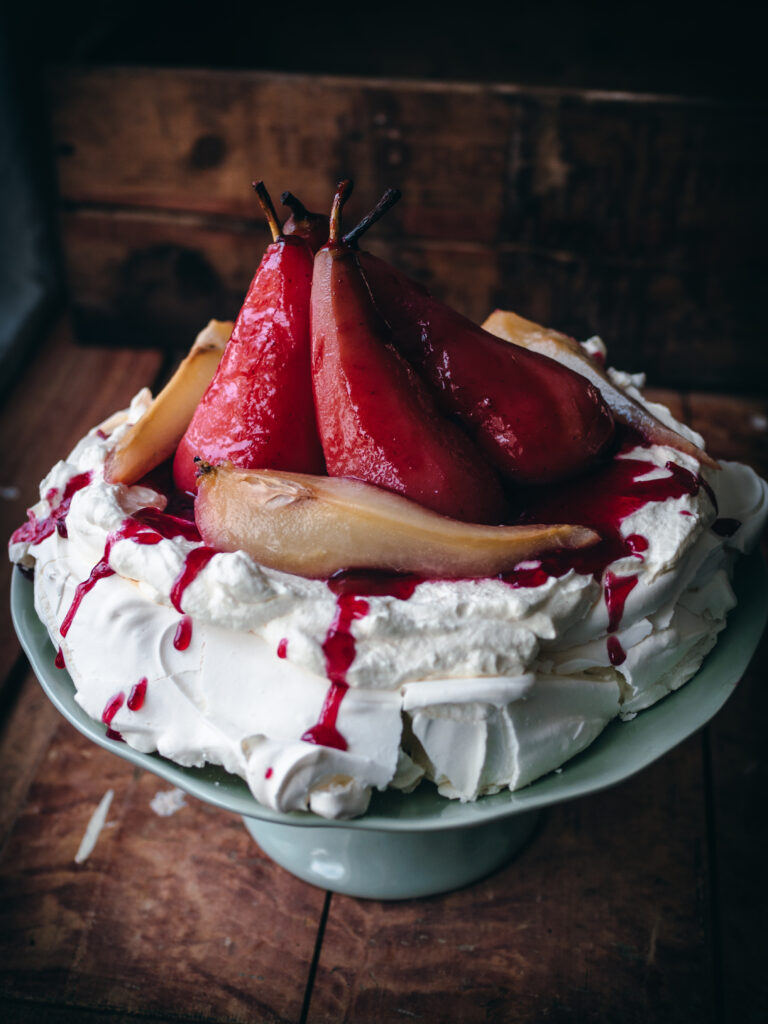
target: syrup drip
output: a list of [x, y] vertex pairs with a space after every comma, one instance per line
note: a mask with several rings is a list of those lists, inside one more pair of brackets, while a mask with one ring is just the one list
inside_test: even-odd
[[143, 707], [146, 695], [148, 681], [146, 677], [142, 677], [132, 688], [128, 697], [127, 704], [128, 709], [132, 711], [138, 711]]
[[648, 539], [639, 534], [631, 534], [626, 539], [626, 544], [634, 555], [642, 560], [642, 555], [641, 553], [647, 550], [649, 545]]
[[614, 635], [607, 636], [607, 649], [610, 663], [615, 666], [621, 665], [626, 660], [626, 654], [618, 638]]
[[180, 651], [187, 650], [191, 642], [192, 628], [192, 621], [189, 615], [183, 615], [177, 626], [173, 642], [174, 648]]
[[327, 581], [329, 589], [337, 596], [345, 595], [364, 596], [391, 596], [401, 600], [409, 599], [418, 585], [425, 581], [425, 577], [415, 574], [400, 574], [383, 571], [361, 570], [343, 570], [336, 573]]
[[541, 564], [530, 567], [517, 567], [510, 571], [500, 574], [500, 579], [514, 589], [523, 588], [532, 588], [540, 586], [547, 582], [551, 575]]
[[103, 723], [110, 726], [116, 714], [125, 702], [125, 697], [122, 691], [110, 698], [105, 706], [101, 717]]
[[61, 636], [66, 636], [83, 599], [93, 588], [98, 581], [115, 574], [109, 563], [112, 548], [119, 540], [130, 539], [136, 543], [148, 545], [159, 543], [162, 538], [160, 534], [146, 526], [137, 520], [138, 513], [122, 522], [120, 528], [108, 535], [103, 555], [93, 568], [88, 578], [77, 585], [72, 603], [60, 627]]
[[605, 574], [604, 583], [604, 595], [609, 617], [608, 630], [611, 634], [618, 629], [622, 619], [627, 597], [637, 583], [637, 576], [621, 577], [609, 572]]
[[338, 596], [336, 613], [322, 647], [326, 663], [326, 672], [331, 682], [317, 723], [301, 736], [304, 741], [341, 750], [347, 750], [347, 742], [338, 730], [336, 724], [341, 703], [348, 689], [346, 678], [355, 656], [355, 640], [351, 633], [352, 622], [365, 616], [369, 609], [369, 603], [355, 594], [343, 593]]
[[288, 641], [287, 638], [282, 638], [279, 642], [276, 653], [278, 658], [285, 659], [287, 656]]
[[170, 594], [171, 603], [177, 611], [182, 612], [181, 602], [185, 591], [217, 552], [211, 548], [202, 546], [189, 552], [180, 572], [172, 586]]
[[[163, 538], [168, 539], [179, 536], [192, 540], [200, 539], [196, 527], [188, 521], [150, 507], [139, 510], [123, 521], [119, 529], [108, 535], [103, 555], [93, 568], [88, 578], [77, 585], [72, 603], [60, 627], [61, 636], [66, 636], [83, 599], [93, 588], [98, 581], [114, 574], [109, 562], [112, 549], [118, 541], [127, 539], [139, 544], [148, 545], [158, 544]], [[187, 560], [197, 552], [211, 550], [206, 548], [194, 549]]]
[[592, 528], [601, 534], [601, 541], [592, 547], [574, 551], [563, 550], [544, 555], [540, 561], [550, 575], [560, 576], [571, 569], [600, 578], [607, 565], [619, 558], [635, 555], [648, 547], [647, 539], [636, 533], [625, 539], [620, 532], [621, 522], [650, 503], [697, 494], [704, 481], [686, 469], [670, 461], [665, 466], [669, 476], [647, 480], [638, 479], [657, 467], [653, 463], [634, 459], [616, 459], [587, 476], [573, 481], [545, 487], [529, 493], [530, 499], [520, 522], [553, 524], [567, 522]]
[[184, 491], [180, 491], [175, 487], [172, 470], [173, 464], [173, 458], [171, 457], [147, 474], [139, 481], [139, 485], [148, 487], [164, 496], [167, 502], [165, 511], [194, 524], [194, 495]]
[[199, 542], [201, 538], [194, 521], [151, 507], [145, 507], [132, 514], [131, 518], [145, 526], [152, 528], [165, 539], [171, 539], [178, 537], [195, 542]]
[[[615, 460], [593, 472], [589, 477], [541, 489], [533, 495], [523, 517], [524, 522], [550, 524], [568, 522], [592, 528], [601, 534], [601, 541], [592, 547], [576, 551], [559, 551], [543, 555], [540, 568], [516, 570], [499, 577], [514, 586], [536, 586], [548, 576], [561, 576], [571, 568], [602, 581], [609, 621], [608, 630], [612, 635], [619, 628], [628, 595], [637, 583], [637, 576], [619, 577], [605, 571], [608, 565], [619, 558], [630, 556], [642, 558], [649, 545], [648, 539], [638, 533], [623, 537], [620, 528], [623, 521], [649, 503], [698, 494], [702, 487], [716, 506], [714, 495], [704, 479], [671, 461], [666, 463], [667, 477], [645, 480], [639, 479], [657, 467], [652, 463], [633, 458]], [[608, 657], [613, 665], [622, 664], [626, 656], [617, 637], [608, 636]], [[635, 439], [630, 439], [623, 450], [635, 445]]]
[[266, 769], [265, 774], [265, 779], [268, 779], [272, 777], [273, 773], [273, 769], [271, 766]]
[[[50, 514], [38, 520], [32, 511], [28, 510], [28, 520], [11, 535], [11, 543], [22, 543], [37, 544], [52, 534], [56, 530], [62, 538], [68, 538], [66, 520], [74, 494], [88, 485], [92, 479], [92, 473], [88, 471], [74, 476], [67, 483], [63, 494], [57, 506], [51, 508]], [[51, 507], [58, 497], [58, 489], [52, 488], [44, 495]]]
[[62, 669], [66, 668], [63, 653], [61, 647], [59, 647], [56, 654], [54, 662], [56, 669]]

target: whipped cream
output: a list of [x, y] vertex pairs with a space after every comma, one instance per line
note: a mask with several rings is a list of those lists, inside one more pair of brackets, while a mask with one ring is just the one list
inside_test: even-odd
[[[574, 567], [552, 574], [540, 562], [524, 563], [506, 579], [418, 580], [388, 593], [361, 585], [345, 595], [327, 583], [265, 569], [243, 552], [217, 553], [205, 548], [190, 527], [141, 510], [164, 510], [168, 498], [151, 487], [107, 484], [104, 462], [119, 439], [152, 401], [145, 388], [126, 409], [89, 433], [44, 479], [28, 525], [13, 534], [11, 560], [35, 568], [35, 606], [75, 684], [78, 702], [91, 717], [104, 721], [112, 737], [144, 752], [155, 751], [183, 765], [217, 764], [245, 779], [257, 800], [278, 810], [308, 809], [330, 818], [364, 814], [373, 789], [412, 789], [425, 775], [447, 796], [465, 800], [526, 785], [586, 748], [616, 716], [631, 717], [687, 681], [697, 670], [735, 603], [729, 579], [734, 558], [755, 544], [768, 513], [767, 485], [745, 466], [726, 463], [720, 472], [704, 471], [694, 459], [663, 445], [624, 450], [615, 458], [640, 486], [667, 496], [642, 502], [617, 522], [620, 549], [598, 582], [592, 572]], [[610, 371], [613, 380], [674, 429], [703, 444], [664, 408], [641, 399], [642, 378]], [[341, 670], [331, 656], [338, 645], [346, 652]]]

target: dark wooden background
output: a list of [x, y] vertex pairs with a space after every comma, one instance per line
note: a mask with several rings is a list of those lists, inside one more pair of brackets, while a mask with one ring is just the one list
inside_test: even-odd
[[52, 72], [48, 82], [64, 256], [75, 331], [86, 342], [184, 347], [207, 317], [234, 317], [268, 237], [249, 182], [262, 177], [276, 197], [289, 188], [315, 209], [328, 210], [335, 181], [348, 175], [357, 181], [349, 224], [391, 184], [402, 188], [405, 198], [370, 234], [370, 247], [391, 258], [463, 312], [480, 320], [498, 305], [582, 337], [599, 332], [608, 343], [615, 366], [645, 370], [654, 385], [760, 392], [768, 370], [768, 346], [762, 344], [768, 154], [763, 142], [766, 107], [730, 101], [490, 84], [414, 82], [186, 69], [64, 69]]

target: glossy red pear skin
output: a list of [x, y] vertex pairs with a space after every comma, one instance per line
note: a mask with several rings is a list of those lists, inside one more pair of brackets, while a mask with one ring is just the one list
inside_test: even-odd
[[356, 478], [402, 495], [441, 514], [465, 521], [490, 524], [502, 523], [508, 511], [499, 482], [485, 460], [459, 428], [441, 416], [430, 394], [411, 366], [389, 343], [386, 330], [374, 308], [354, 252], [345, 248], [324, 248], [315, 257], [311, 305], [313, 376], [318, 422], [329, 475]]
[[329, 221], [327, 216], [323, 216], [307, 211], [306, 216], [298, 219], [292, 213], [282, 226], [283, 235], [297, 235], [305, 239], [305, 240], [314, 254], [328, 241], [329, 227]]
[[442, 407], [459, 418], [491, 461], [510, 479], [523, 483], [546, 483], [576, 475], [593, 463], [610, 444], [614, 434], [614, 418], [596, 388], [584, 378], [551, 359], [504, 342], [432, 297], [426, 289], [372, 254], [360, 253], [360, 262], [377, 307], [392, 330], [393, 343], [440, 393]]
[[242, 469], [268, 468], [322, 475], [325, 467], [316, 421], [312, 391], [309, 310], [313, 255], [305, 242], [297, 236], [277, 239], [267, 249], [244, 302], [216, 374], [207, 389], [176, 452], [173, 477], [180, 490], [196, 491], [194, 456], [214, 464], [227, 460]]

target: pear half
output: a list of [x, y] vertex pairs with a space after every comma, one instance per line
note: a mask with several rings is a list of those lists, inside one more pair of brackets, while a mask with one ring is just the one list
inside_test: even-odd
[[212, 320], [197, 336], [190, 350], [166, 385], [158, 394], [148, 409], [124, 435], [109, 456], [105, 471], [106, 479], [112, 483], [132, 484], [173, 455], [192, 418], [194, 412], [215, 373], [234, 326], [231, 321]]
[[720, 464], [705, 451], [666, 425], [611, 381], [605, 372], [582, 349], [578, 342], [568, 336], [542, 326], [508, 311], [496, 309], [481, 326], [489, 332], [505, 340], [540, 353], [561, 363], [587, 379], [597, 387], [617, 420], [640, 431], [651, 442], [671, 447], [691, 456], [713, 469], [720, 469]]
[[469, 524], [441, 516], [405, 498], [358, 480], [261, 470], [237, 470], [228, 462], [213, 468], [203, 462], [199, 475], [194, 517], [204, 542], [220, 551], [243, 550], [267, 567], [308, 577], [325, 578], [342, 569], [364, 568], [413, 573], [434, 577], [475, 577], [493, 575], [554, 549], [586, 547], [599, 541], [599, 535], [586, 527], [568, 525], [499, 527]]

